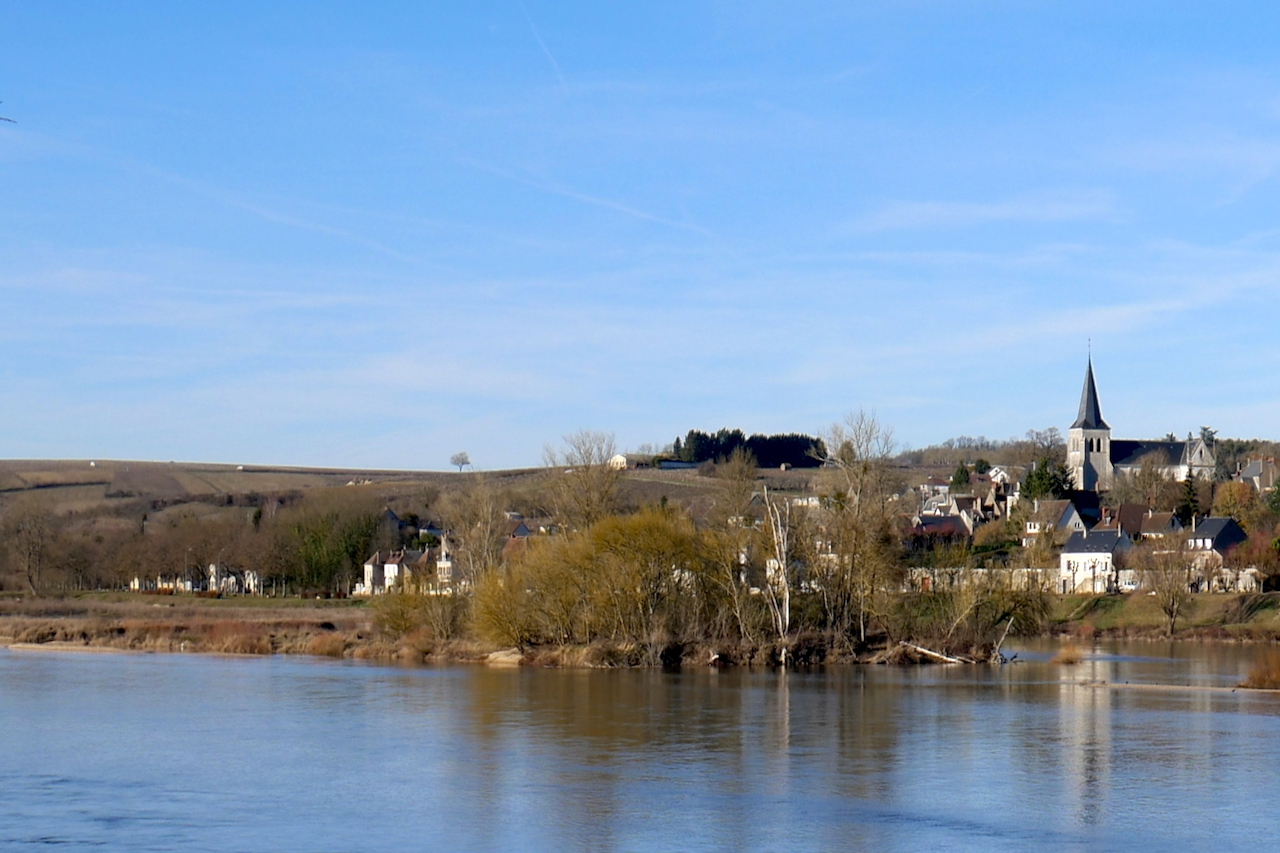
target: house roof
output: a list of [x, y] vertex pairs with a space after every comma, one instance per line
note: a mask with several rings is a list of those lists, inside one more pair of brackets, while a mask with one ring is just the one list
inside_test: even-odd
[[1111, 429], [1102, 416], [1090, 357], [1087, 368], [1077, 419], [1071, 426], [1072, 429], [1080, 428], [1087, 429]]
[[1061, 527], [1068, 523], [1071, 515], [1075, 510], [1073, 501], [1065, 499], [1056, 499], [1052, 500], [1038, 500], [1035, 517], [1041, 521], [1057, 527]]
[[524, 554], [527, 550], [529, 546], [529, 537], [511, 537], [505, 544], [501, 553], [501, 557], [504, 561]]
[[1221, 552], [1247, 540], [1247, 535], [1234, 519], [1229, 517], [1209, 517], [1198, 522], [1191, 536], [1196, 539], [1209, 539], [1213, 550]]
[[1132, 538], [1138, 536], [1142, 532], [1143, 522], [1146, 517], [1148, 508], [1140, 504], [1122, 504], [1111, 512], [1111, 522], [1105, 525], [1105, 529], [1120, 529]]
[[1081, 553], [1113, 553], [1126, 542], [1127, 538], [1123, 532], [1118, 530], [1109, 530], [1099, 531], [1095, 529], [1094, 531], [1078, 531], [1072, 534], [1063, 548], [1062, 554]]
[[1165, 533], [1175, 529], [1175, 516], [1173, 512], [1150, 513], [1143, 517], [1140, 532], [1144, 535], [1153, 535]]
[[1251, 458], [1246, 466], [1242, 469], [1240, 473], [1242, 477], [1256, 477], [1261, 475], [1263, 470], [1263, 459]]
[[1243, 480], [1258, 480], [1257, 486], [1264, 488], [1270, 488], [1276, 480], [1277, 468], [1274, 458], [1265, 457], [1254, 457], [1249, 459], [1248, 464], [1239, 472], [1238, 479]]
[[911, 529], [911, 533], [916, 536], [965, 537], [969, 536], [969, 530], [960, 516], [947, 515], [949, 516], [920, 516]]

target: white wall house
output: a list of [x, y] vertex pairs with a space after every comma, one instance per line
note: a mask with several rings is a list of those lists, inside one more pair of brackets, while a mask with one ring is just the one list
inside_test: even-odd
[[1101, 594], [1118, 591], [1131, 591], [1137, 587], [1136, 573], [1131, 570], [1119, 568], [1117, 558], [1131, 547], [1131, 539], [1121, 530], [1096, 531], [1079, 531], [1072, 534], [1060, 555], [1058, 592], [1067, 593]]

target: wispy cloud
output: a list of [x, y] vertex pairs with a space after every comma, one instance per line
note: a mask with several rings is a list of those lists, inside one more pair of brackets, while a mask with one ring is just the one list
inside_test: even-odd
[[620, 202], [582, 192], [559, 182], [520, 176], [473, 160], [467, 160], [469, 164], [478, 170], [546, 192], [591, 205], [614, 211], [625, 215], [673, 228], [689, 231], [710, 237], [714, 236], [710, 231], [693, 223], [662, 217]]
[[900, 230], [935, 227], [965, 227], [994, 222], [1057, 222], [1079, 220], [1099, 220], [1116, 216], [1113, 193], [1095, 190], [1051, 195], [1027, 196], [987, 202], [921, 201], [895, 201], [868, 215], [854, 221], [851, 226], [858, 231], [877, 231]]
[[1274, 177], [1280, 170], [1280, 142], [1267, 138], [1225, 135], [1215, 132], [1176, 140], [1163, 139], [1131, 146], [1120, 154], [1119, 159], [1127, 167], [1141, 170], [1175, 174], [1183, 178], [1195, 173], [1210, 173], [1228, 176], [1227, 187], [1216, 205], [1223, 206], [1239, 200], [1258, 185]]
[[523, 1], [518, 4], [529, 26], [531, 32], [535, 40], [550, 63], [562, 87], [567, 94], [569, 90], [568, 84], [555, 57], [547, 46], [540, 34]]

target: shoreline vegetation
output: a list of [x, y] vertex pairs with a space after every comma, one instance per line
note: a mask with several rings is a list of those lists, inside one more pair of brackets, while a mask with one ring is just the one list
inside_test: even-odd
[[[439, 639], [429, 626], [388, 623], [390, 595], [378, 601], [283, 599], [225, 599], [121, 593], [86, 593], [61, 597], [0, 599], [0, 645], [24, 649], [84, 650], [251, 655], [293, 654], [416, 665], [454, 663], [567, 668], [661, 667], [753, 667], [1000, 662], [1001, 658], [939, 652], [924, 645], [879, 635], [857, 648], [815, 632], [796, 634], [783, 643], [661, 637], [649, 642], [540, 643], [514, 647], [472, 638]], [[1082, 649], [1102, 639], [1280, 644], [1280, 593], [1195, 595], [1191, 619], [1170, 638], [1163, 615], [1150, 596], [1054, 596], [1040, 630], [1020, 632], [1018, 636], [1057, 639], [1061, 647], [1050, 663], [1070, 667], [1085, 658]], [[1257, 668], [1241, 687], [1280, 688], [1280, 649], [1261, 652]], [[399, 601], [402, 607], [419, 602]]]

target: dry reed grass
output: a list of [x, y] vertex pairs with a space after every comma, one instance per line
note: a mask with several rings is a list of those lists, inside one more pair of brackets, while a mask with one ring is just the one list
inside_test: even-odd
[[1248, 677], [1239, 685], [1242, 687], [1258, 689], [1280, 689], [1280, 651], [1273, 648], [1261, 652], [1257, 657]]
[[201, 645], [204, 650], [224, 653], [266, 655], [273, 653], [270, 638], [262, 625], [240, 620], [221, 620], [208, 624], [205, 628]]
[[1084, 656], [1083, 652], [1080, 647], [1073, 643], [1065, 643], [1049, 662], [1061, 665], [1074, 665], [1079, 663], [1083, 660]]
[[320, 656], [339, 658], [343, 657], [347, 647], [347, 638], [343, 634], [333, 632], [312, 636], [306, 644], [306, 654]]
[[388, 660], [395, 659], [399, 652], [399, 647], [391, 643], [374, 641], [356, 647], [351, 654], [355, 659], [364, 660]]

